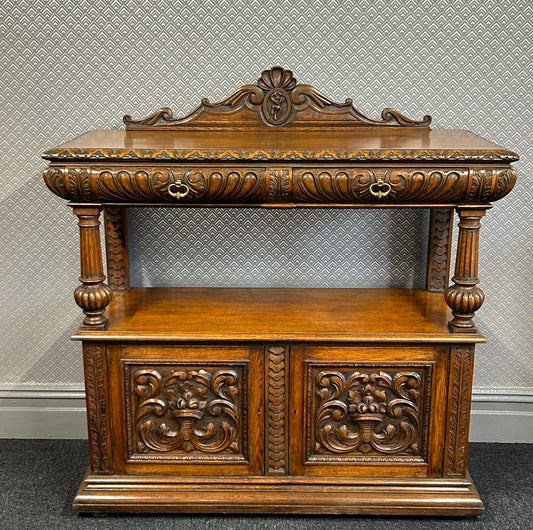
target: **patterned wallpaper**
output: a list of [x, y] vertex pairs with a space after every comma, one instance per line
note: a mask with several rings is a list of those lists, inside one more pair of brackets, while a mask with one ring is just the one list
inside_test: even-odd
[[[521, 154], [519, 181], [513, 193], [495, 205], [483, 222], [480, 272], [487, 299], [476, 319], [490, 341], [478, 348], [475, 385], [480, 389], [533, 387], [532, 195], [528, 177], [533, 172], [532, 135], [532, 3], [526, 0], [290, 1], [255, 0], [177, 1], [52, 1], [6, 0], [0, 4], [0, 387], [23, 385], [81, 388], [82, 384], [80, 345], [68, 341], [80, 318], [72, 297], [78, 274], [77, 224], [64, 202], [49, 193], [42, 182], [40, 153], [91, 128], [120, 127], [123, 113], [141, 117], [162, 106], [171, 106], [177, 114], [191, 110], [204, 95], [218, 101], [246, 82], [254, 82], [262, 70], [276, 64], [292, 69], [300, 82], [310, 83], [336, 101], [351, 97], [362, 112], [375, 117], [388, 105], [413, 118], [432, 113], [435, 127], [469, 129]], [[133, 274], [135, 284], [357, 286], [422, 285], [427, 213], [390, 210], [385, 216], [369, 211], [273, 211], [244, 210], [165, 210], [162, 217], [149, 210], [139, 210], [131, 218]]]

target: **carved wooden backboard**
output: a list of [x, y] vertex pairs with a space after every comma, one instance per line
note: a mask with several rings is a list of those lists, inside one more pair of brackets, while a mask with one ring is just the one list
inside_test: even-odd
[[231, 96], [220, 102], [212, 103], [207, 99], [203, 99], [200, 105], [185, 117], [175, 118], [171, 109], [163, 108], [145, 118], [136, 120], [127, 114], [123, 119], [127, 129], [169, 129], [184, 128], [191, 129], [281, 127], [287, 127], [295, 129], [318, 127], [327, 125], [328, 128], [347, 128], [365, 126], [392, 126], [429, 127], [432, 118], [426, 115], [419, 121], [408, 118], [395, 110], [387, 108], [382, 111], [380, 120], [371, 119], [355, 108], [351, 99], [346, 99], [344, 103], [336, 103], [323, 95], [310, 85], [298, 84], [291, 70], [276, 66], [262, 72], [256, 84], [245, 85]]

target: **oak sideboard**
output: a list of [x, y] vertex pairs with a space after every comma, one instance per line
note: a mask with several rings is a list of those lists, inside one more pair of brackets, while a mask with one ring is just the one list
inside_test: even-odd
[[[511, 192], [517, 176], [511, 165], [519, 156], [464, 130], [431, 130], [429, 115], [415, 121], [389, 108], [376, 120], [363, 115], [348, 98], [343, 104], [334, 102], [309, 85], [298, 84], [291, 71], [276, 66], [263, 72], [256, 84], [246, 85], [222, 102], [204, 100], [189, 116], [177, 117], [166, 107], [141, 120], [124, 116], [125, 130], [94, 130], [44, 153], [49, 164], [43, 175], [49, 188], [68, 203], [79, 220], [81, 275], [74, 297], [85, 316], [73, 339], [83, 342], [90, 464], [73, 504], [80, 512], [214, 512], [481, 515], [484, 508], [467, 470], [470, 406], [475, 344], [486, 341], [472, 318], [485, 299], [478, 280], [478, 252], [480, 221], [493, 202]], [[360, 208], [424, 208], [430, 210], [426, 289], [358, 289], [129, 287], [126, 213], [136, 206], [171, 207], [351, 208], [356, 217]], [[449, 279], [453, 212], [459, 219], [454, 275]], [[99, 230], [102, 211], [105, 228], [106, 279]]]

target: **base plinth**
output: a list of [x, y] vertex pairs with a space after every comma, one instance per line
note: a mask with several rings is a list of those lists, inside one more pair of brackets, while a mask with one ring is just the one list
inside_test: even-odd
[[483, 515], [484, 508], [477, 491], [469, 475], [464, 479], [421, 478], [399, 479], [365, 478], [349, 479], [304, 478], [300, 477], [189, 477], [134, 475], [98, 475], [88, 472], [81, 484], [73, 504], [73, 509], [80, 512], [97, 513], [126, 512], [203, 513], [271, 513], [302, 514], [377, 514], [400, 515], [445, 515], [450, 516]]

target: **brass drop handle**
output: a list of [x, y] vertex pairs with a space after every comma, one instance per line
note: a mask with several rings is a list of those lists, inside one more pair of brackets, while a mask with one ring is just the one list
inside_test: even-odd
[[171, 183], [168, 187], [168, 193], [172, 196], [179, 200], [189, 194], [190, 189], [187, 185], [180, 180], [176, 180], [175, 182]]
[[370, 186], [369, 190], [371, 194], [379, 199], [383, 198], [389, 194], [392, 188], [390, 184], [384, 181], [379, 177], [377, 181]]

